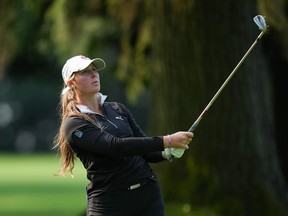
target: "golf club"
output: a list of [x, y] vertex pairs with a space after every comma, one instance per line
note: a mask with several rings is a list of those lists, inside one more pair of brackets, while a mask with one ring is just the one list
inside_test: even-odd
[[264, 18], [262, 15], [258, 15], [253, 18], [254, 21], [261, 31], [261, 32], [245, 54], [233, 70], [225, 81], [208, 104], [196, 120], [193, 124], [188, 131], [192, 132], [194, 131], [206, 112], [208, 111], [211, 106], [220, 94], [224, 88], [233, 76], [237, 70], [250, 53], [257, 43], [262, 37], [265, 33], [267, 29], [270, 26], [267, 26]]

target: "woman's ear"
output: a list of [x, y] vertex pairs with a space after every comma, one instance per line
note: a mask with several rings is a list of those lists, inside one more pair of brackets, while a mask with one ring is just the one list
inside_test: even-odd
[[71, 88], [72, 88], [74, 84], [73, 80], [68, 80], [67, 82], [67, 86]]

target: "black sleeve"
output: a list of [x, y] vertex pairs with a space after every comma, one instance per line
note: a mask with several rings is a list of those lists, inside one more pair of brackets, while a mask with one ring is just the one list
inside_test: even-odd
[[163, 161], [167, 161], [167, 160], [163, 158], [162, 153], [162, 151], [158, 151], [154, 152], [148, 153], [144, 155], [143, 156], [147, 162], [154, 163], [158, 163]]
[[163, 137], [138, 137], [118, 138], [106, 132], [105, 129], [102, 129], [83, 119], [76, 117], [71, 117], [66, 120], [65, 125], [64, 132], [69, 144], [73, 147], [73, 145], [86, 150], [92, 152], [99, 154], [114, 156], [129, 156], [146, 154], [151, 152], [163, 150]]
[[[122, 104], [120, 103], [118, 103], [121, 108], [126, 115], [128, 119], [129, 124], [134, 134], [134, 136], [139, 137], [145, 137], [147, 136], [140, 127], [137, 123], [130, 111]], [[162, 151], [159, 151], [155, 152], [150, 152], [146, 154], [142, 154], [146, 161], [154, 163], [161, 162], [165, 160], [162, 155]]]

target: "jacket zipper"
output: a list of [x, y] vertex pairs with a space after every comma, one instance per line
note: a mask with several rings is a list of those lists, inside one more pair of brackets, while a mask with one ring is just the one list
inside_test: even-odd
[[118, 129], [117, 125], [115, 124], [106, 117], [105, 117], [108, 122], [114, 126], [114, 127]]
[[97, 115], [99, 115], [103, 117], [112, 125], [116, 128], [118, 129], [118, 126], [115, 124], [105, 116], [99, 113], [94, 113]]

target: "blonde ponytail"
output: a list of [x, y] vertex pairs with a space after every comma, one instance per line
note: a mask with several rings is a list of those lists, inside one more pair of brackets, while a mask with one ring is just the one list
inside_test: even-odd
[[79, 112], [76, 107], [75, 102], [75, 95], [72, 89], [67, 90], [64, 94], [61, 94], [60, 98], [59, 109], [60, 107], [59, 113], [61, 121], [61, 124], [58, 133], [55, 137], [54, 141], [54, 145], [53, 149], [57, 149], [59, 151], [61, 160], [61, 168], [59, 172], [59, 174], [63, 176], [66, 172], [70, 172], [72, 175], [72, 171], [74, 167], [75, 154], [69, 145], [65, 136], [64, 131], [64, 123], [67, 118], [71, 115], [75, 114], [75, 115], [79, 114]]
[[[60, 110], [59, 111], [61, 123], [58, 133], [55, 137], [54, 141], [54, 145], [53, 149], [57, 149], [59, 151], [61, 160], [61, 169], [59, 170], [59, 174], [63, 176], [66, 172], [70, 172], [72, 175], [72, 171], [74, 167], [75, 154], [74, 152], [68, 143], [66, 136], [65, 138], [64, 129], [64, 124], [67, 119], [71, 116], [77, 116], [86, 120], [87, 121], [91, 122], [95, 127], [101, 128], [94, 119], [93, 119], [88, 115], [80, 112], [76, 105], [76, 95], [73, 88], [70, 88], [70, 89], [66, 91], [62, 91], [63, 92], [60, 97], [60, 101], [59, 106]], [[73, 75], [71, 79], [75, 78], [73, 77]], [[64, 90], [65, 89], [65, 85], [63, 89]]]

